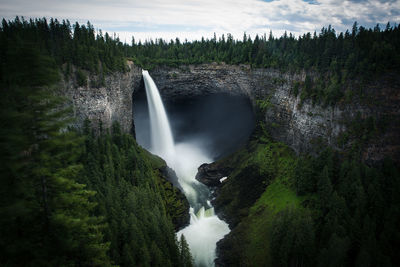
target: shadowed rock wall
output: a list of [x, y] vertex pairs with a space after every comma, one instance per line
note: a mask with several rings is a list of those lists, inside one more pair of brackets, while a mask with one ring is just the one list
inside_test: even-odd
[[[265, 120], [273, 138], [287, 144], [298, 153], [318, 151], [322, 146], [329, 144], [338, 149], [351, 146], [351, 140], [345, 144], [338, 142], [338, 138], [350, 127], [355, 120], [361, 120], [372, 117], [377, 121], [385, 120], [385, 130], [376, 134], [373, 139], [367, 140], [363, 155], [364, 160], [373, 162], [382, 160], [386, 155], [398, 161], [400, 157], [400, 115], [399, 111], [400, 101], [400, 78], [395, 75], [386, 74], [367, 85], [363, 90], [363, 97], [354, 97], [351, 103], [339, 103], [334, 106], [322, 107], [318, 105], [314, 105], [309, 101], [300, 104], [300, 98], [291, 93], [295, 82], [304, 81], [306, 74], [283, 73], [279, 71], [270, 69], [252, 69], [246, 65], [234, 66], [214, 63], [209, 64], [182, 66], [178, 68], [160, 67], [150, 71], [151, 75], [156, 83], [164, 100], [192, 98], [198, 96], [220, 93], [244, 96], [250, 99], [255, 113], [257, 109], [257, 100], [267, 100], [269, 104], [260, 117]], [[105, 78], [105, 86], [100, 88], [86, 87], [77, 87], [74, 80], [63, 81], [64, 93], [69, 99], [77, 119], [76, 125], [80, 126], [86, 117], [95, 122], [101, 120], [105, 128], [109, 127], [114, 120], [119, 121], [123, 130], [128, 132], [133, 130], [132, 97], [135, 90], [143, 90], [141, 70], [130, 61], [128, 73], [116, 73]]]
[[200, 65], [182, 66], [178, 68], [158, 68], [150, 72], [157, 85], [164, 99], [173, 98], [177, 99], [217, 93], [225, 93], [246, 96], [251, 100], [254, 110], [257, 111], [257, 100], [268, 100], [269, 104], [267, 109], [263, 112], [262, 117], [265, 121], [273, 138], [288, 145], [298, 153], [315, 152], [328, 144], [338, 149], [351, 146], [351, 140], [345, 144], [338, 142], [340, 136], [357, 120], [365, 120], [371, 116], [376, 121], [385, 120], [385, 128], [379, 130], [373, 138], [367, 140], [362, 156], [365, 161], [376, 162], [388, 156], [396, 160], [400, 159], [400, 114], [399, 110], [400, 102], [400, 78], [395, 75], [386, 74], [366, 85], [362, 97], [354, 97], [351, 103], [339, 103], [334, 106], [323, 107], [318, 105], [314, 105], [308, 100], [300, 104], [300, 98], [293, 95], [292, 90], [295, 82], [304, 82], [306, 74], [283, 73], [279, 71], [270, 69], [252, 69], [247, 65], [235, 66], [220, 64], [204, 64]]

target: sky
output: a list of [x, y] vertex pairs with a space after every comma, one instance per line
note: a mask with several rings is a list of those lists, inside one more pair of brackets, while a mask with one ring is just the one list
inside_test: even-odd
[[130, 43], [133, 35], [137, 41], [159, 38], [167, 40], [178, 38], [182, 40], [192, 40], [213, 37], [214, 31], [219, 36], [230, 33], [237, 39], [241, 39], [244, 32], [251, 36], [267, 34], [271, 31], [275, 37], [281, 36], [285, 31], [292, 33], [296, 36], [308, 32], [320, 32], [321, 28], [331, 24], [338, 33], [350, 29], [355, 21], [360, 25], [367, 27], [374, 27], [378, 22], [383, 29], [388, 21], [393, 25], [400, 22], [400, 0], [245, 0], [0, 0], [0, 17], [7, 19], [12, 19], [16, 16], [23, 16], [27, 19], [41, 17], [63, 19], [69, 19], [72, 23], [76, 21], [83, 23], [90, 21], [96, 29], [102, 29], [103, 32], [116, 33], [123, 42]]

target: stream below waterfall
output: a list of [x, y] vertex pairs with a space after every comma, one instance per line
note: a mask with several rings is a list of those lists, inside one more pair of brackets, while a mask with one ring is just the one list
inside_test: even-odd
[[200, 143], [195, 140], [189, 140], [182, 143], [175, 143], [166, 111], [155, 83], [147, 71], [142, 71], [145, 86], [150, 120], [150, 128], [151, 142], [150, 151], [155, 154], [163, 158], [167, 163], [176, 173], [180, 184], [190, 204], [190, 224], [186, 227], [177, 233], [178, 240], [183, 233], [188, 243], [196, 266], [214, 266], [214, 260], [216, 257], [216, 243], [226, 235], [230, 230], [227, 223], [220, 219], [215, 215], [214, 210], [210, 202], [211, 194], [207, 186], [199, 182], [195, 178], [198, 167], [204, 163], [209, 163], [214, 160]]

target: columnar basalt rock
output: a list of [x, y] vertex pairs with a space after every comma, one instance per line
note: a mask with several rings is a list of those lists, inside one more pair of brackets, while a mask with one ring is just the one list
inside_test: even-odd
[[[374, 117], [377, 121], [386, 118], [387, 122], [384, 132], [379, 133], [367, 143], [362, 158], [367, 162], [377, 162], [388, 156], [396, 160], [400, 158], [400, 112], [398, 108], [400, 104], [400, 78], [393, 76], [387, 75], [363, 88], [364, 94], [363, 99], [355, 96], [351, 103], [339, 103], [334, 106], [322, 106], [307, 100], [301, 103], [300, 98], [292, 93], [295, 82], [304, 82], [307, 73], [291, 73], [270, 69], [253, 69], [245, 65], [236, 66], [214, 63], [210, 64], [182, 66], [178, 68], [159, 67], [150, 72], [160, 91], [163, 98], [170, 101], [176, 99], [189, 98], [197, 96], [218, 93], [246, 96], [251, 100], [254, 110], [257, 111], [257, 100], [264, 100], [268, 99], [269, 105], [262, 115], [274, 140], [283, 141], [298, 153], [313, 153], [328, 145], [338, 149], [345, 148], [338, 141], [339, 136], [345, 132], [354, 120]], [[350, 141], [346, 146], [352, 146]]]
[[[365, 93], [363, 99], [354, 98], [351, 103], [339, 103], [334, 106], [323, 107], [319, 105], [314, 105], [309, 101], [300, 102], [300, 98], [292, 93], [295, 82], [301, 82], [305, 80], [306, 73], [291, 73], [270, 69], [253, 69], [246, 65], [240, 65], [236, 66], [212, 63], [199, 65], [186, 65], [175, 68], [167, 67], [159, 67], [150, 71], [151, 75], [156, 83], [164, 100], [171, 101], [218, 93], [225, 93], [249, 97], [256, 113], [259, 100], [268, 100], [269, 104], [260, 116], [265, 120], [272, 137], [276, 140], [284, 142], [298, 153], [313, 152], [328, 144], [338, 149], [343, 149], [342, 144], [338, 144], [338, 137], [347, 130], [352, 121], [360, 118], [365, 119], [371, 116], [379, 120], [386, 117], [387, 124], [384, 132], [369, 140], [363, 153], [363, 160], [373, 162], [379, 161], [388, 156], [396, 160], [400, 159], [400, 112], [398, 108], [400, 104], [400, 77], [387, 75], [381, 79], [371, 83], [363, 89]], [[76, 124], [81, 125], [85, 118], [89, 118], [95, 123], [101, 120], [105, 128], [109, 127], [114, 120], [120, 122], [123, 130], [128, 132], [133, 130], [132, 97], [134, 91], [139, 90], [143, 87], [141, 69], [129, 62], [129, 71], [125, 73], [116, 73], [105, 77], [105, 86], [100, 88], [86, 87], [77, 87], [73, 80], [67, 80], [63, 82], [64, 94], [70, 99], [77, 120]]]
[[214, 64], [192, 65], [187, 66], [187, 65], [176, 68], [160, 67], [150, 72], [160, 91], [163, 97], [171, 99], [188, 98], [202, 95], [206, 95], [218, 93], [226, 93], [236, 95], [246, 96], [253, 100], [254, 96], [254, 87], [252, 83], [251, 71], [249, 67], [244, 65], [236, 66], [221, 64], [223, 65]]
[[77, 86], [76, 82], [72, 79], [64, 79], [61, 86], [64, 93], [73, 109], [74, 115], [76, 119], [74, 125], [80, 128], [86, 118], [90, 119], [95, 126], [101, 121], [105, 130], [109, 128], [113, 121], [118, 121], [125, 132], [133, 132], [132, 95], [135, 89], [139, 88], [142, 78], [141, 69], [130, 63], [128, 65], [129, 71], [122, 73], [114, 73], [105, 77], [104, 82], [104, 86], [100, 86], [99, 88], [90, 86], [92, 80], [99, 78], [90, 74], [88, 78], [88, 86]]

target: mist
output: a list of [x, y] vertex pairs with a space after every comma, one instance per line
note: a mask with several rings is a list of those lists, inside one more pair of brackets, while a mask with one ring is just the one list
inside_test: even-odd
[[[180, 98], [175, 100], [165, 99], [164, 104], [170, 121], [175, 143], [196, 143], [206, 151], [208, 156], [211, 160], [215, 160], [233, 152], [246, 143], [250, 135], [254, 128], [255, 121], [252, 107], [249, 99], [241, 96], [234, 96], [227, 94], [220, 93], [210, 95], [187, 98]], [[150, 136], [150, 128], [146, 97], [144, 90], [141, 90], [135, 94], [134, 105], [134, 118], [137, 142], [145, 148], [149, 149], [151, 145]]]
[[190, 224], [176, 233], [178, 238], [185, 235], [196, 265], [201, 266], [214, 266], [214, 260], [216, 256], [216, 243], [230, 232], [228, 224], [222, 220], [214, 213], [214, 209], [210, 202], [211, 192], [206, 186], [195, 179], [198, 167], [204, 163], [209, 163], [218, 158], [232, 152], [246, 142], [254, 127], [254, 117], [249, 100], [243, 97], [231, 96], [227, 94], [218, 94], [182, 99], [172, 99], [175, 101], [162, 101], [156, 85], [147, 71], [143, 71], [146, 93], [139, 91], [134, 95], [134, 119], [137, 142], [153, 153], [163, 157], [167, 164], [176, 172], [179, 184], [188, 200], [190, 205]]

